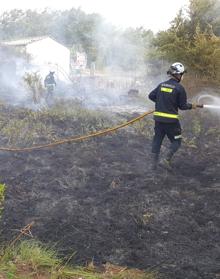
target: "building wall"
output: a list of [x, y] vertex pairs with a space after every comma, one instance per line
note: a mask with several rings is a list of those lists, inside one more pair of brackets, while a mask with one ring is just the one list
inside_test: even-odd
[[31, 43], [26, 46], [26, 51], [29, 56], [30, 54], [31, 60], [31, 64], [33, 64], [38, 68], [40, 72], [43, 77], [50, 71], [55, 71], [55, 75], [57, 79], [64, 80], [68, 80], [69, 73], [70, 69], [70, 53], [69, 49], [55, 41], [50, 38], [47, 38]]

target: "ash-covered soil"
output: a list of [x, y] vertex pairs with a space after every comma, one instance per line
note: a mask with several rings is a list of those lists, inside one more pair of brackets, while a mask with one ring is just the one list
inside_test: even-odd
[[[160, 168], [157, 173], [152, 173], [150, 166], [151, 137], [146, 137], [133, 128], [124, 129], [111, 135], [73, 144], [60, 145], [55, 148], [22, 153], [0, 152], [0, 180], [7, 185], [7, 191], [4, 212], [1, 225], [3, 238], [8, 240], [18, 233], [18, 229], [35, 220], [32, 232], [35, 238], [54, 245], [63, 256], [76, 251], [74, 262], [83, 264], [92, 260], [99, 265], [105, 262], [152, 270], [158, 270], [163, 278], [176, 279], [209, 279], [220, 278], [220, 178], [219, 119], [208, 113], [184, 113], [183, 133], [185, 137], [181, 150], [177, 154], [174, 161], [174, 169], [172, 173]], [[56, 121], [57, 131], [68, 130], [72, 121]], [[166, 151], [167, 141], [162, 151], [162, 156]]]

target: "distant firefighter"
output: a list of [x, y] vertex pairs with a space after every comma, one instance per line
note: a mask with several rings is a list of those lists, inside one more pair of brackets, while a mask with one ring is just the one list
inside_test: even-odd
[[50, 71], [48, 75], [45, 77], [44, 81], [44, 85], [47, 90], [47, 98], [51, 97], [54, 90], [55, 85], [56, 87], [56, 82], [54, 76], [54, 74], [55, 72]]

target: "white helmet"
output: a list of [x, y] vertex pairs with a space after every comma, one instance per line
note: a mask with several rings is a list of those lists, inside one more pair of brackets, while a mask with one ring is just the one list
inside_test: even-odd
[[172, 64], [167, 72], [167, 74], [174, 75], [179, 74], [181, 75], [185, 73], [186, 71], [183, 65], [184, 64], [178, 63], [180, 62], [176, 62]]

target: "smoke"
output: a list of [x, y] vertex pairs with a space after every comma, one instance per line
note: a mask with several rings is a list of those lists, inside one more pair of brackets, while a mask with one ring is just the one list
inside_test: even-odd
[[134, 29], [120, 30], [103, 20], [98, 22], [93, 31], [93, 39], [97, 46], [97, 51], [88, 67], [90, 67], [92, 76], [89, 78], [82, 78], [81, 82], [85, 96], [84, 101], [89, 108], [119, 112], [143, 112], [149, 109], [149, 104], [147, 95], [153, 87], [151, 79], [150, 82], [146, 76], [147, 71], [145, 61], [146, 47], [149, 43], [148, 33], [146, 34], [142, 28], [133, 30]]
[[[109, 28], [108, 25], [102, 24], [97, 27], [96, 34], [97, 41], [99, 42], [97, 59], [99, 64], [101, 62], [109, 71], [114, 72], [132, 72], [133, 77], [134, 76], [139, 74], [145, 70], [144, 55], [145, 50], [143, 40], [141, 40], [141, 31], [129, 29], [124, 31], [120, 30], [114, 30], [114, 28]], [[103, 61], [99, 61], [99, 57], [102, 57]]]
[[[78, 100], [86, 107], [90, 109], [117, 112], [141, 112], [147, 110], [147, 97], [142, 99], [138, 99], [134, 92], [138, 92], [138, 95], [145, 93], [144, 83], [137, 80], [134, 76], [130, 75], [124, 71], [120, 71], [120, 74], [113, 72], [108, 69], [108, 70], [102, 72], [96, 71], [93, 77], [88, 74], [79, 74], [69, 78], [66, 82], [59, 80], [56, 75], [57, 86], [54, 92], [54, 101], [65, 100]], [[1, 66], [0, 64], [0, 99], [4, 102], [15, 106], [24, 107], [35, 110], [41, 109], [46, 107], [45, 100], [42, 99], [39, 103], [34, 103], [27, 86], [24, 81], [25, 73], [33, 73], [39, 70], [24, 58], [20, 57], [16, 54], [6, 48], [2, 48], [0, 51]], [[130, 89], [135, 90], [130, 95], [128, 93]], [[113, 63], [117, 63], [115, 59]]]
[[[71, 72], [70, 76], [66, 75], [66, 81], [61, 81], [58, 77], [58, 68], [55, 75], [57, 86], [54, 93], [54, 99], [58, 100], [62, 99], [66, 100], [75, 99], [81, 100], [82, 104], [91, 109], [119, 112], [143, 112], [149, 109], [148, 93], [156, 86], [158, 79], [147, 78], [146, 74], [148, 69], [145, 62], [146, 47], [149, 43], [152, 35], [141, 28], [137, 29], [119, 30], [98, 17], [97, 21], [93, 24], [92, 37], [88, 39], [87, 49], [81, 49], [90, 53], [89, 61], [86, 71], [81, 71], [78, 73]], [[4, 62], [0, 66], [0, 83], [1, 87], [0, 98], [9, 103], [15, 105], [24, 106], [33, 109], [38, 109], [45, 106], [45, 102], [38, 104], [33, 104], [28, 91], [23, 80], [25, 72], [45, 72], [45, 69], [39, 69], [33, 66], [30, 59], [29, 60], [17, 53], [2, 48], [0, 52], [0, 59], [4, 58]], [[67, 10], [63, 14], [67, 17], [61, 18], [59, 12], [48, 14], [48, 19], [52, 19], [52, 14], [56, 19], [63, 20], [62, 24], [56, 24], [50, 21], [49, 28], [52, 33], [60, 36], [65, 33], [66, 38], [68, 34], [64, 29], [67, 23], [74, 22], [70, 19], [76, 14], [80, 17], [84, 18], [85, 16], [82, 12], [73, 10], [70, 18]], [[76, 43], [80, 44], [80, 37], [85, 37], [85, 34], [80, 33], [76, 33]], [[63, 36], [62, 41], [69, 41]], [[68, 28], [68, 30], [75, 30], [76, 28]], [[90, 20], [96, 16], [91, 15]], [[84, 32], [83, 27], [81, 32]], [[45, 18], [47, 13], [45, 11]], [[71, 40], [69, 46], [71, 47]], [[93, 43], [95, 46], [93, 50]]]
[[[24, 59], [20, 57], [18, 57], [9, 49], [2, 47], [0, 50], [0, 57], [1, 61], [0, 68], [0, 98], [1, 100], [6, 102], [7, 103], [13, 104], [15, 105], [21, 102], [27, 95], [27, 93], [22, 83], [22, 77], [24, 73], [25, 65], [26, 63]], [[28, 65], [26, 65], [27, 69]]]

